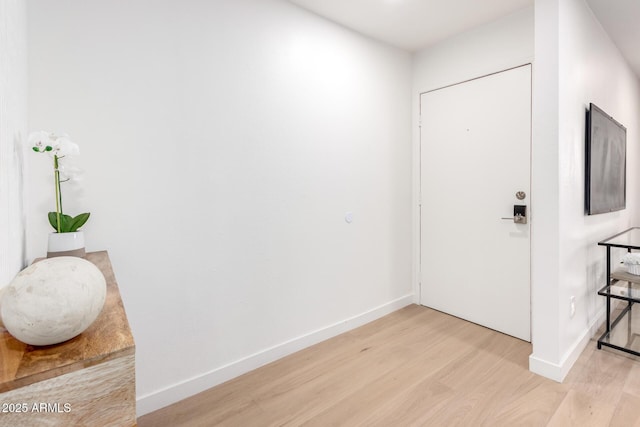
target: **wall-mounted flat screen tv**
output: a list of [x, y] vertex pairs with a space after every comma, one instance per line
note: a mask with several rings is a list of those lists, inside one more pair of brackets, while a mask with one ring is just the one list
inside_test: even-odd
[[586, 211], [589, 215], [605, 213], [622, 210], [626, 208], [626, 128], [597, 106], [591, 103], [587, 116], [586, 143]]

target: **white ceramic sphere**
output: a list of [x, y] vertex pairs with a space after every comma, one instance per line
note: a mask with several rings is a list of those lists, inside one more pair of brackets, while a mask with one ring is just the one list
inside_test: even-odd
[[4, 291], [0, 303], [0, 314], [6, 330], [17, 339], [27, 344], [40, 346], [55, 344], [69, 340], [86, 330], [95, 320], [103, 308], [106, 296], [106, 281], [100, 270], [92, 263], [82, 258], [66, 256], [46, 259], [33, 264], [19, 273]]

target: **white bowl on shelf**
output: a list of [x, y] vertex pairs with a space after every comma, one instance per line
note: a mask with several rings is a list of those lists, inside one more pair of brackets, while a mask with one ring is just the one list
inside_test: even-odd
[[625, 264], [626, 267], [628, 272], [633, 275], [640, 275], [640, 264]]
[[635, 275], [640, 275], [640, 253], [636, 252], [636, 253], [629, 252], [621, 259], [626, 269], [630, 274]]

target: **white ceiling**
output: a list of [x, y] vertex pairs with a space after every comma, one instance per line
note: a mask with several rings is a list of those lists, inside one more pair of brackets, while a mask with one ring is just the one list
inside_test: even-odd
[[640, 77], [640, 0], [586, 0], [602, 25], [616, 44], [634, 70], [636, 75]]
[[533, 0], [288, 0], [293, 3], [370, 37], [409, 51], [417, 51], [468, 29], [484, 24], [533, 4]]
[[[494, 20], [533, 4], [535, 0], [289, 0], [289, 1], [347, 27], [373, 38], [412, 52], [422, 49], [461, 32]], [[640, 77], [640, 50], [637, 46], [640, 42], [640, 0], [586, 0], [604, 27], [630, 63], [636, 74]]]

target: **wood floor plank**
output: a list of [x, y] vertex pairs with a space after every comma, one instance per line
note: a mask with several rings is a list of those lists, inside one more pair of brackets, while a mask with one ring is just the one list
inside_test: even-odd
[[385, 427], [391, 425], [401, 426], [422, 425], [427, 425], [425, 420], [431, 418], [436, 414], [441, 412], [451, 404], [456, 398], [456, 392], [449, 388], [430, 378], [420, 382], [377, 410], [367, 416], [366, 420], [358, 425], [364, 426], [381, 427]]
[[630, 370], [629, 374], [625, 382], [623, 389], [624, 392], [635, 396], [640, 398], [640, 363], [634, 363]]
[[605, 426], [617, 427], [636, 424], [640, 418], [640, 362], [615, 352], [595, 350], [595, 341], [590, 342], [562, 385], [528, 371], [528, 357], [531, 352], [531, 344], [427, 308], [413, 305], [356, 329], [284, 358], [185, 400], [140, 418], [139, 427], [196, 426], [396, 426]]
[[497, 413], [494, 420], [496, 426], [545, 426], [549, 421], [559, 406], [566, 395], [569, 388], [558, 384], [550, 380], [531, 373], [529, 377], [513, 390], [512, 400], [506, 401], [504, 405]]
[[420, 334], [413, 326], [417, 322], [443, 322], [431, 313], [413, 309], [416, 306], [409, 306], [410, 309], [403, 309], [398, 311], [398, 316], [386, 316], [357, 329], [303, 350], [266, 366], [259, 371], [251, 372], [243, 377], [251, 384], [252, 395], [259, 397], [265, 393], [270, 396], [287, 392], [324, 374], [327, 371], [351, 362], [362, 353], [372, 350], [373, 343], [392, 343], [408, 334]]
[[615, 406], [619, 401], [622, 394], [626, 380], [631, 371], [632, 366], [635, 362], [629, 358], [620, 355], [605, 351], [593, 351], [588, 361], [588, 369], [583, 369], [576, 375], [566, 381], [573, 389], [595, 398], [601, 402], [605, 402]]
[[640, 427], [640, 397], [624, 393], [621, 398], [620, 402], [608, 427]]
[[[529, 346], [518, 340], [502, 335], [493, 334], [489, 340], [471, 356], [451, 365], [444, 375], [437, 375], [433, 379], [453, 389], [456, 393], [453, 404], [448, 405], [433, 416], [424, 420], [427, 425], [444, 425], [450, 422], [459, 425], [495, 425], [495, 419], [505, 404], [511, 400], [514, 390], [529, 375], [521, 364], [513, 362], [526, 360], [530, 351]], [[496, 348], [504, 348], [502, 355]], [[456, 407], [465, 409], [456, 413]]]
[[[351, 425], [369, 425], [376, 419], [383, 416], [379, 412], [396, 414], [399, 412], [396, 407], [399, 401], [405, 402], [405, 392], [417, 386], [427, 378], [448, 367], [454, 361], [469, 357], [472, 349], [461, 352], [459, 342], [460, 337], [452, 335], [437, 340], [426, 342], [415, 342], [411, 343], [413, 347], [420, 347], [418, 352], [407, 362], [395, 369], [389, 370], [364, 386], [359, 388], [352, 387], [352, 393], [334, 405], [309, 420], [309, 425], [337, 425], [344, 423]], [[436, 387], [427, 391], [429, 395], [440, 396], [442, 391], [448, 387]], [[469, 335], [465, 337], [470, 343], [479, 338], [478, 334], [466, 328]], [[456, 330], [455, 325], [450, 331]], [[358, 412], [353, 410], [359, 408]]]
[[[414, 348], [403, 342], [415, 342], [419, 337], [424, 335], [419, 329], [413, 328], [385, 338], [385, 346], [378, 342], [368, 341], [363, 342], [359, 351], [351, 354], [337, 363], [327, 364], [311, 378], [301, 383], [297, 378], [293, 377], [293, 382], [279, 382], [273, 393], [268, 387], [253, 394], [259, 405], [266, 411], [273, 414], [282, 412], [286, 413], [286, 417], [278, 417], [272, 422], [287, 425], [298, 425], [351, 395], [352, 390], [367, 387], [374, 381], [386, 373], [400, 368], [409, 362], [416, 353]], [[331, 376], [325, 373], [331, 371]], [[435, 331], [432, 336], [437, 335]], [[344, 380], [349, 377], [349, 381]]]
[[588, 426], [593, 427], [604, 427], [608, 426], [614, 414], [616, 408], [615, 405], [600, 401], [596, 398], [580, 391], [570, 389], [560, 406], [546, 427], [569, 427], [573, 426], [578, 427]]
[[[471, 329], [468, 322], [450, 318], [434, 311], [429, 312], [433, 317], [428, 328], [416, 328], [415, 319], [410, 328], [399, 329], [382, 341], [365, 337], [361, 354], [351, 356], [352, 361], [333, 369], [331, 377], [323, 375], [324, 384], [320, 386], [318, 381], [297, 389], [296, 397], [285, 396], [286, 405], [296, 408], [285, 411], [290, 414], [286, 424], [297, 425], [312, 419], [317, 419], [329, 422], [328, 418], [334, 417], [336, 412], [340, 413], [339, 407], [345, 408], [343, 401], [350, 401], [351, 395], [359, 390], [366, 390], [361, 396], [370, 396], [371, 392], [380, 386], [376, 383], [384, 382], [386, 376], [397, 377], [398, 371], [407, 373], [411, 372], [410, 366], [414, 365], [423, 373], [443, 368], [439, 361], [451, 362], [460, 349], [460, 342], [466, 342], [471, 347], [483, 341], [483, 337], [491, 336], [493, 331], [474, 325]], [[354, 404], [357, 404], [360, 412], [369, 413], [370, 405], [365, 404], [366, 398], [356, 396]], [[264, 409], [270, 410], [282, 404], [269, 399], [268, 406], [257, 396], [258, 402]], [[321, 405], [308, 400], [308, 395], [313, 395], [315, 399], [325, 397]], [[345, 374], [352, 380], [348, 383], [344, 383]], [[382, 387], [387, 400], [390, 392]], [[276, 423], [285, 421], [279, 418]], [[322, 406], [325, 410], [318, 412]], [[443, 347], [448, 343], [449, 348]], [[352, 406], [349, 410], [354, 413]], [[443, 328], [445, 322], [447, 327]]]

